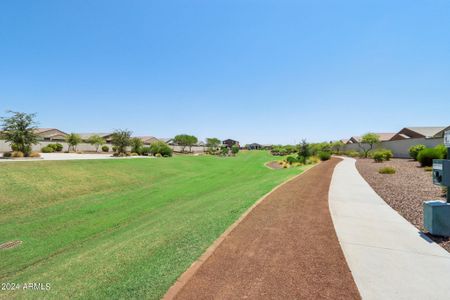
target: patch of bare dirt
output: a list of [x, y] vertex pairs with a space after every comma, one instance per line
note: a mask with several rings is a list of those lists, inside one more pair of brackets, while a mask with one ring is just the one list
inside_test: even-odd
[[282, 169], [282, 167], [279, 163], [278, 161], [274, 161], [266, 163], [266, 166], [272, 169]]
[[[398, 212], [406, 219], [421, 231], [424, 231], [423, 224], [423, 202], [427, 200], [440, 200], [444, 199], [444, 194], [442, 188], [432, 183], [432, 172], [428, 172], [421, 168], [419, 163], [415, 161], [407, 159], [392, 159], [391, 161], [380, 163], [376, 163], [371, 159], [358, 159], [356, 165], [359, 172], [371, 186], [384, 200], [389, 205]], [[450, 252], [450, 242], [448, 238], [437, 237], [429, 235], [434, 241]], [[391, 166], [396, 169], [396, 174], [379, 174], [378, 171], [381, 167]]]

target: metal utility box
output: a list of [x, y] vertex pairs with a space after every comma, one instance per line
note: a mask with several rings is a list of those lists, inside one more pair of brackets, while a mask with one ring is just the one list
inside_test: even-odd
[[432, 169], [433, 177], [433, 183], [437, 185], [446, 186], [450, 186], [450, 160], [436, 159], [434, 160], [433, 161], [433, 171]]
[[439, 200], [425, 201], [423, 205], [424, 217], [424, 226], [432, 235], [443, 236], [450, 236], [450, 203], [443, 201]]

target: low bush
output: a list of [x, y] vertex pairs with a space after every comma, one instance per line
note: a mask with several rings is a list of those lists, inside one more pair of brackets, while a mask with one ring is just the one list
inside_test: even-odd
[[432, 166], [433, 160], [434, 159], [440, 159], [444, 158], [444, 155], [442, 151], [438, 149], [434, 148], [427, 148], [420, 151], [417, 156], [417, 159], [420, 163], [422, 167], [431, 166]]
[[319, 151], [318, 154], [318, 156], [321, 161], [325, 161], [330, 159], [331, 157], [331, 153], [327, 151]]
[[163, 156], [159, 153], [157, 153], [156, 152], [155, 157], [161, 157]]
[[231, 147], [231, 151], [233, 155], [235, 155], [239, 152], [240, 148], [236, 145], [234, 145]]
[[11, 157], [17, 158], [21, 158], [24, 157], [24, 153], [20, 151], [14, 151], [11, 153]]
[[411, 146], [409, 149], [409, 154], [412, 159], [417, 161], [417, 157], [420, 151], [424, 150], [426, 147], [425, 145], [421, 144], [416, 144], [418, 145]]
[[63, 149], [63, 145], [59, 143], [54, 143], [56, 144], [48, 144], [47, 147], [50, 147], [55, 151], [53, 152], [57, 151], [55, 152], [61, 152]]
[[40, 157], [40, 154], [37, 152], [31, 152], [29, 155], [29, 157], [36, 158]]
[[113, 146], [112, 148], [113, 152], [117, 152], [118, 148], [117, 146]]
[[101, 148], [103, 152], [109, 152], [109, 147], [105, 145], [103, 146], [101, 147], [103, 148]]
[[8, 158], [12, 156], [12, 153], [10, 152], [5, 152], [4, 154], [3, 152], [3, 157]]
[[53, 147], [48, 146], [44, 146], [46, 147], [41, 148], [41, 152], [44, 153], [53, 153], [55, 151]]
[[378, 172], [381, 174], [395, 174], [396, 172], [395, 168], [391, 167], [382, 167], [384, 168], [380, 168]]
[[375, 162], [379, 162], [388, 161], [392, 158], [393, 154], [391, 150], [385, 149], [377, 149], [377, 150], [371, 153], [370, 155], [374, 160]]
[[172, 156], [173, 151], [166, 143], [162, 142], [156, 142], [150, 145], [150, 153], [155, 156], [158, 154], [161, 156], [167, 157]]
[[440, 144], [436, 146], [435, 149], [441, 153], [443, 159], [447, 159], [447, 149], [444, 144]]
[[290, 164], [292, 164], [298, 162], [297, 158], [296, 158], [292, 156], [288, 156], [286, 159], [286, 162]]
[[149, 147], [142, 147], [141, 150], [141, 154], [147, 156], [151, 153], [151, 148]]
[[131, 155], [129, 156], [139, 156], [139, 154], [135, 152], [133, 152], [129, 154]]

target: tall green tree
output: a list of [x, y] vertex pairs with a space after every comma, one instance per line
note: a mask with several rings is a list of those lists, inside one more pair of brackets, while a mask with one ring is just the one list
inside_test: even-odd
[[69, 145], [68, 150], [69, 151], [71, 150], [76, 151], [77, 145], [81, 143], [82, 141], [82, 140], [79, 134], [73, 133], [71, 133], [66, 137], [66, 141], [68, 144]]
[[2, 117], [2, 136], [6, 141], [11, 143], [11, 148], [21, 152], [26, 156], [30, 156], [32, 145], [37, 144], [38, 137], [36, 133], [36, 126], [37, 124], [35, 120], [36, 114], [30, 114], [18, 112], [8, 111], [8, 113], [13, 114], [9, 117]]
[[126, 153], [126, 148], [131, 145], [131, 136], [132, 132], [128, 130], [117, 130], [112, 134], [111, 139], [112, 144], [116, 147], [117, 151], [118, 154], [122, 154]]
[[194, 135], [181, 134], [174, 137], [174, 142], [178, 145], [182, 147], [182, 152], [185, 152], [186, 147], [189, 147], [189, 152], [191, 152], [192, 148], [192, 146], [196, 144], [198, 141], [197, 137], [193, 136]]
[[306, 163], [306, 161], [311, 155], [311, 151], [310, 146], [306, 141], [306, 139], [303, 139], [301, 143], [299, 144], [298, 149], [298, 160], [303, 163]]
[[105, 139], [98, 135], [93, 135], [88, 139], [88, 143], [96, 147], [96, 152], [98, 152], [101, 145], [105, 144]]
[[[380, 142], [380, 138], [377, 134], [373, 133], [367, 133], [362, 136], [360, 141], [358, 144], [359, 147], [363, 150], [364, 156], [366, 159], [368, 157], [368, 153], [373, 149], [374, 145]], [[366, 146], [367, 144], [367, 148]]]
[[221, 141], [217, 138], [207, 138], [206, 141], [206, 146], [212, 150], [213, 150], [213, 151], [217, 149], [221, 143]]
[[141, 154], [141, 152], [143, 145], [144, 145], [142, 140], [139, 138], [135, 137], [131, 139], [131, 152], [132, 152], [136, 153]]

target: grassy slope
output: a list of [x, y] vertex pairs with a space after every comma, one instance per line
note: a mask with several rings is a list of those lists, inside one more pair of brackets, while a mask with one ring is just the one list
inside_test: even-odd
[[299, 169], [271, 170], [262, 165], [273, 158], [267, 152], [245, 152], [234, 158], [198, 157], [176, 157], [169, 159], [146, 159], [5, 163], [0, 165], [0, 242], [18, 239], [24, 243], [16, 249], [0, 251], [0, 282], [50, 282], [52, 286], [51, 292], [16, 292], [8, 294], [0, 291], [0, 296], [40, 296], [97, 298], [114, 297], [131, 297], [160, 298], [181, 273], [230, 225], [253, 203], [277, 184], [298, 173]]

